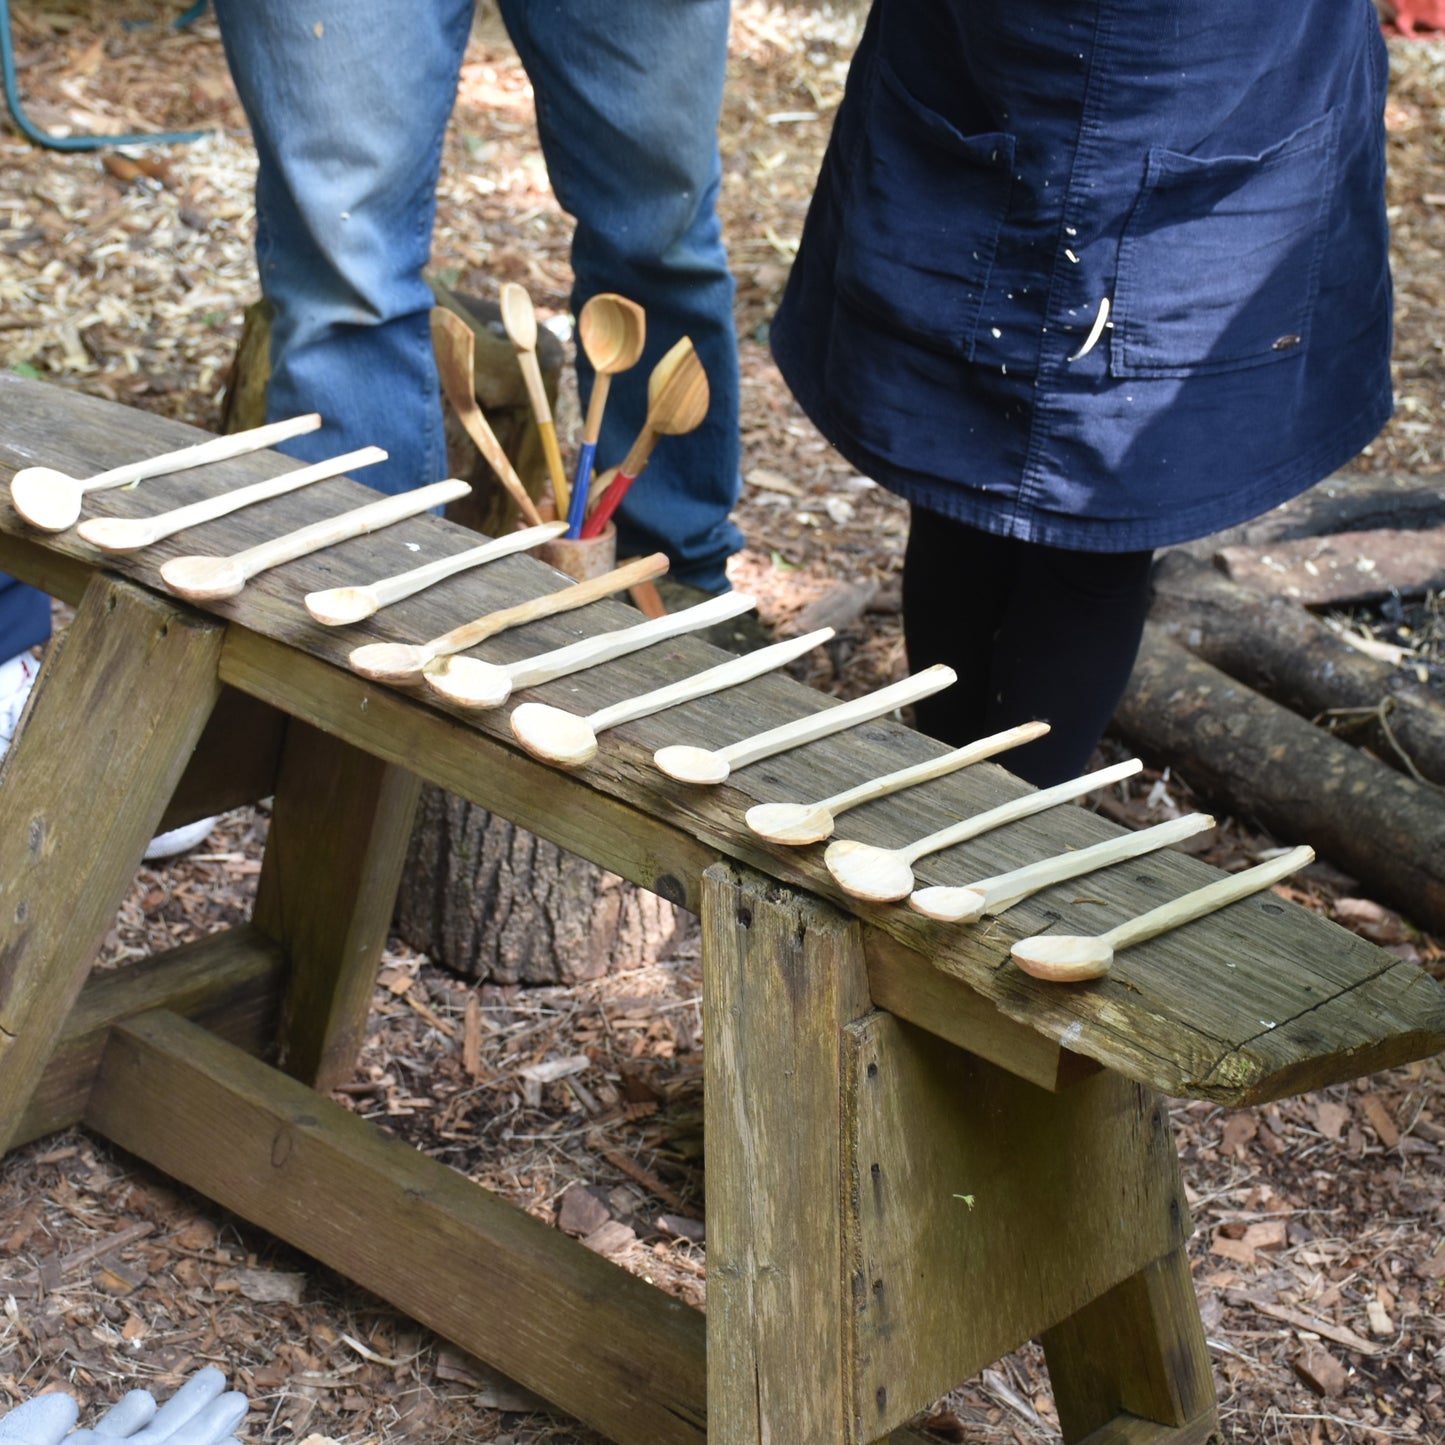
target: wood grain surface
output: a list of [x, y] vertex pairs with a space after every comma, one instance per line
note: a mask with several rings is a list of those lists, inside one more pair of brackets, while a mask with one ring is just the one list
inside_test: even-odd
[[[556, 590], [560, 574], [529, 556], [514, 556], [454, 578], [353, 627], [322, 628], [303, 609], [305, 592], [361, 582], [475, 545], [476, 533], [427, 515], [262, 574], [239, 597], [201, 609], [232, 622], [223, 653], [222, 680], [286, 708], [670, 897], [695, 906], [701, 867], [729, 856], [831, 900], [863, 921], [866, 950], [906, 1012], [910, 972], [931, 1004], [924, 1024], [1008, 1068], [1020, 1033], [1008, 1021], [1162, 1092], [1240, 1105], [1328, 1084], [1433, 1053], [1445, 1045], [1445, 992], [1417, 967], [1270, 893], [1127, 951], [1106, 980], [1066, 988], [1030, 979], [1008, 960], [1011, 943], [1038, 930], [1093, 934], [1219, 876], [1209, 865], [1170, 851], [1044, 891], [1001, 917], [974, 926], [934, 923], [898, 905], [870, 907], [847, 900], [822, 867], [821, 849], [781, 849], [750, 836], [741, 819], [752, 803], [819, 797], [946, 751], [944, 745], [884, 719], [737, 771], [722, 786], [704, 789], [670, 781], [650, 763], [655, 748], [674, 741], [715, 748], [835, 703], [784, 676], [769, 676], [607, 733], [598, 758], [573, 777], [526, 760], [509, 735], [506, 710], [473, 716], [368, 682], [345, 671], [346, 654], [364, 641], [424, 641], [472, 617]], [[156, 569], [168, 557], [199, 551], [230, 553], [371, 498], [370, 488], [338, 478], [177, 536], [134, 556], [103, 558], [74, 535], [41, 536], [19, 520], [0, 485], [0, 569], [66, 591], [99, 566], [161, 591]], [[0, 482], [32, 462], [82, 474], [203, 438], [199, 430], [21, 377], [0, 376]], [[1115, 835], [1122, 830], [1082, 808], [1058, 808], [920, 862], [919, 884], [960, 884]], [[1002, 767], [989, 762], [850, 814], [852, 835], [895, 847], [1029, 790]], [[697, 639], [683, 638], [525, 694], [586, 714], [721, 661], [725, 654]], [[90, 499], [86, 515], [135, 515], [164, 509], [297, 465], [267, 452]], [[569, 616], [536, 622], [488, 642], [479, 655], [502, 663], [638, 620], [626, 602], [605, 601]], [[1001, 1017], [995, 1030], [970, 997], [951, 1018], [937, 1008], [940, 978], [984, 998]]]

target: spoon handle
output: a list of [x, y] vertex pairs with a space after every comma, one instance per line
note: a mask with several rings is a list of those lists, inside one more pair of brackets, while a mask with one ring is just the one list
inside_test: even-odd
[[588, 496], [597, 443], [584, 439], [579, 450], [568, 513], [567, 537], [580, 540], [585, 521]]
[[1139, 759], [1131, 759], [1023, 796], [947, 827], [899, 851], [901, 856], [911, 864], [927, 854], [945, 849], [1003, 825], [1048, 809], [1060, 803], [1073, 800], [1099, 788], [1119, 781], [1140, 771], [1143, 765]]
[[569, 492], [556, 434], [555, 427], [538, 359], [535, 350], [518, 348], [517, 354], [541, 440], [547, 467], [553, 484], [554, 498], [558, 514], [566, 516], [569, 504]]
[[370, 585], [379, 609], [403, 599], [461, 572], [537, 546], [560, 535], [564, 524], [553, 522], [520, 530], [456, 554], [380, 580]]
[[124, 518], [92, 518], [80, 525], [77, 534], [103, 551], [129, 552], [244, 508], [386, 459], [388, 453], [372, 445], [150, 517]]
[[1004, 911], [1031, 894], [1057, 883], [1069, 880], [1168, 846], [1214, 826], [1216, 820], [1208, 814], [1189, 814], [1142, 830], [1127, 833], [1100, 843], [1051, 857], [969, 885], [971, 890], [984, 895], [983, 913], [992, 914]]
[[823, 628], [798, 638], [782, 641], [637, 697], [592, 714], [587, 720], [595, 733], [750, 680], [787, 663], [831, 638], [835, 629]]
[[423, 645], [432, 658], [447, 656], [467, 649], [503, 631], [534, 620], [576, 609], [666, 572], [669, 564], [665, 554], [657, 553], [631, 562], [600, 576], [572, 584], [559, 590], [486, 615], [464, 624]]
[[1048, 732], [1049, 724], [1033, 721], [981, 739], [938, 757], [865, 782], [816, 805], [836, 814], [866, 802], [882, 798], [920, 783], [935, 779], [1042, 736]]
[[313, 413], [213, 439], [154, 457], [107, 470], [81, 482], [82, 491], [104, 490], [246, 454], [318, 429], [322, 424], [320, 415]]
[[1208, 885], [1165, 903], [1113, 928], [1101, 936], [1116, 952], [1197, 919], [1270, 886], [1307, 865], [1316, 855], [1309, 845], [1301, 845], [1282, 855], [1237, 874], [1228, 875]]
[[[636, 651], [655, 642], [678, 636], [741, 614], [756, 605], [754, 599], [743, 594], [728, 592], [692, 607], [626, 628], [586, 638], [548, 653], [506, 665], [514, 690], [535, 686]], [[571, 597], [571, 590], [560, 595]]]
[[468, 483], [454, 479], [439, 482], [380, 500], [309, 525], [235, 554], [232, 560], [248, 579], [260, 572], [342, 541], [372, 532], [468, 494], [471, 489]]
[[862, 722], [871, 720], [950, 686], [956, 679], [956, 673], [946, 665], [936, 664], [919, 673], [864, 696], [817, 712], [716, 750], [716, 756], [731, 768], [741, 767], [781, 752], [828, 736]]
[[542, 525], [544, 520], [517, 473], [505, 451], [475, 400], [453, 395], [451, 399], [457, 416], [482, 455], [512, 496], [526, 521], [533, 526]]

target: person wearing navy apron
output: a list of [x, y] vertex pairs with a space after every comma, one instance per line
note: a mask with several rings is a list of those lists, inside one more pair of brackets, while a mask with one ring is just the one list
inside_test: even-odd
[[1230, 527], [1299, 493], [1349, 461], [1390, 415], [1391, 292], [1384, 196], [1387, 59], [1372, 0], [1302, 0], [1290, 6], [1188, 0], [876, 0], [863, 32], [771, 339], [775, 358], [804, 410], [850, 463], [911, 503], [903, 604], [910, 665], [954, 664], [961, 681], [916, 708], [920, 728], [955, 743], [1037, 716], [1052, 722], [1050, 735], [1013, 755], [1020, 775], [1042, 784], [1081, 772], [1126, 685], [1143, 629], [1153, 549]]

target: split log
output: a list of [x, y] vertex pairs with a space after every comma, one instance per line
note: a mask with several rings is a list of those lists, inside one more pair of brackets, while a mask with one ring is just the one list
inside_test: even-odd
[[1445, 528], [1420, 531], [1385, 528], [1243, 546], [1225, 546], [1216, 553], [1215, 562], [1233, 581], [1292, 598], [1306, 606], [1341, 605], [1377, 601], [1394, 594], [1417, 596], [1445, 586]]
[[1445, 474], [1435, 473], [1336, 474], [1272, 510], [1241, 525], [1173, 548], [1208, 561], [1223, 547], [1261, 545], [1284, 540], [1382, 528], [1421, 529], [1445, 526]]
[[1370, 896], [1385, 901], [1428, 930], [1445, 931], [1445, 802], [1436, 788], [1411, 781], [1192, 655], [1155, 625], [1149, 623], [1126, 695], [1115, 715], [1115, 727], [1141, 754], [1176, 768], [1211, 805], [1254, 818], [1286, 842], [1307, 842], [1370, 888]]
[[1177, 551], [1163, 555], [1155, 568], [1150, 619], [1204, 660], [1253, 689], [1313, 720], [1334, 711], [1330, 729], [1367, 742], [1384, 761], [1431, 783], [1445, 784], [1445, 707], [1403, 672], [1348, 645], [1300, 604], [1285, 597], [1264, 595], [1231, 581], [1212, 568]]

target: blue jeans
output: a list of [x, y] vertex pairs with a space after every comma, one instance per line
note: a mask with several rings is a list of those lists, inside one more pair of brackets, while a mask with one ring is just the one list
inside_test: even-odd
[[49, 638], [51, 624], [50, 601], [45, 594], [23, 584], [4, 574], [0, 574], [0, 666]]
[[[389, 491], [405, 490], [444, 476], [445, 454], [423, 269], [429, 258], [441, 149], [473, 11], [473, 0], [312, 0], [216, 0], [217, 17], [259, 154], [257, 254], [263, 291], [274, 307], [269, 418], [320, 410], [326, 425], [285, 448], [308, 461], [371, 442], [388, 449], [390, 461], [366, 470], [363, 480]], [[680, 335], [691, 335], [710, 378], [712, 402], [703, 427], [685, 437], [666, 437], [617, 514], [621, 554], [665, 549], [679, 578], [716, 591], [726, 586], [724, 564], [743, 539], [728, 517], [739, 491], [738, 365], [731, 282], [715, 207], [721, 172], [716, 136], [727, 50], [728, 0], [632, 0], [612, 6], [589, 0], [502, 0], [502, 13], [534, 86], [542, 148], [559, 202], [575, 219], [573, 312], [593, 293], [615, 290], [647, 308], [648, 349], [638, 368], [614, 379], [598, 452], [600, 467], [619, 460], [643, 423], [647, 373]], [[582, 358], [578, 379], [585, 405], [592, 377]]]

